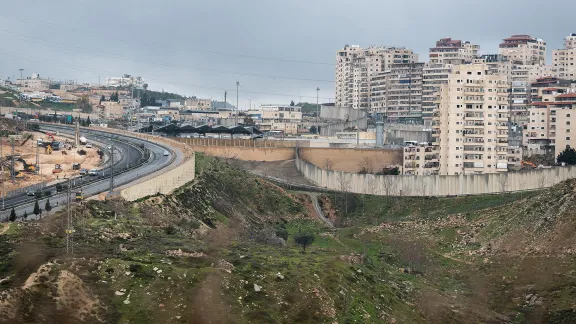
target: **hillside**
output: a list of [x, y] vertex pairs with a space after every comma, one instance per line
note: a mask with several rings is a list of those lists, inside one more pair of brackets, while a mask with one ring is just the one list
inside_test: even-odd
[[[0, 290], [0, 322], [7, 323], [447, 323], [573, 323], [574, 265], [575, 194], [576, 181], [567, 182], [545, 191], [519, 194], [450, 198], [381, 197], [333, 193], [319, 197], [324, 213], [339, 226], [331, 228], [317, 218], [309, 194], [285, 190], [215, 159], [197, 154], [197, 180], [171, 195], [149, 197], [133, 203], [117, 200], [102, 202], [93, 201], [73, 208], [75, 226], [74, 253], [67, 255], [63, 228], [65, 213], [51, 215], [38, 222], [14, 223], [0, 231]], [[312, 233], [316, 241], [303, 253], [293, 239], [300, 233]]]

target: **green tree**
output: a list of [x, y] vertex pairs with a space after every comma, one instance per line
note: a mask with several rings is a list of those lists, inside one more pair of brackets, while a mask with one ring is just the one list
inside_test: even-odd
[[311, 245], [314, 241], [315, 240], [315, 236], [313, 234], [300, 232], [294, 236], [294, 240], [296, 244], [302, 247], [303, 251], [304, 254], [306, 249], [306, 248]]
[[102, 95], [100, 100], [100, 104], [104, 101], [106, 100], [104, 95]]
[[92, 111], [92, 106], [90, 105], [89, 98], [87, 95], [85, 95], [81, 97], [81, 98], [78, 102], [78, 108], [84, 113], [91, 113]]
[[27, 212], [25, 211], [22, 217], [25, 221], [26, 220], [28, 216]]
[[293, 100], [292, 100], [290, 104], [290, 106], [293, 106], [291, 107], [295, 106], [295, 104]]
[[33, 213], [36, 215], [37, 218], [41, 213], [42, 211], [40, 208], [38, 200], [36, 200], [34, 207]]
[[557, 160], [558, 164], [563, 162], [568, 165], [576, 165], [576, 151], [575, 149], [570, 147], [566, 147], [566, 149], [564, 150], [558, 155]]
[[86, 122], [86, 126], [89, 127], [91, 123], [90, 117], [88, 115]]
[[45, 205], [45, 211], [49, 213], [52, 209], [52, 207], [50, 203], [49, 198], [47, 198]]
[[12, 222], [16, 221], [16, 213], [14, 208], [12, 208], [9, 218], [9, 221]]

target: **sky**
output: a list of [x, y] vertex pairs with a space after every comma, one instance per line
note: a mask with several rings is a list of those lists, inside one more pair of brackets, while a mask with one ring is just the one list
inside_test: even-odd
[[335, 52], [346, 44], [364, 46], [404, 46], [420, 54], [421, 61], [427, 60], [428, 49], [440, 38], [448, 37], [470, 41], [481, 46], [481, 54], [496, 53], [500, 40], [513, 34], [528, 34], [545, 40], [548, 44], [548, 64], [553, 49], [562, 48], [564, 36], [576, 31], [573, 15], [576, 10], [576, 1], [565, 0], [554, 5], [532, 0], [487, 0], [481, 1], [459, 0], [414, 0], [410, 1], [368, 0], [343, 1], [339, 0], [209, 0], [97, 0], [29, 0], [25, 1], [3, 1], [0, 13], [0, 78], [19, 77], [21, 67], [25, 77], [36, 71], [40, 76], [60, 80], [65, 79], [104, 84], [106, 77], [128, 74], [144, 77], [152, 90], [176, 92], [184, 95], [223, 100], [225, 90], [228, 94], [228, 102], [236, 104], [236, 82], [240, 83], [238, 96], [240, 109], [261, 104], [288, 104], [291, 100], [315, 102], [317, 93], [321, 102], [334, 102]]

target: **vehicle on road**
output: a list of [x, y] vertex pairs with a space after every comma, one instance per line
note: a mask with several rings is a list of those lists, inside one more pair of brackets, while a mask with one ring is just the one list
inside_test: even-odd
[[97, 176], [99, 171], [100, 170], [94, 169], [90, 170], [88, 173], [88, 175], [93, 176]]
[[67, 190], [68, 189], [68, 185], [66, 184], [58, 183], [56, 186], [56, 191], [59, 192], [63, 192]]
[[31, 190], [28, 190], [27, 192], [27, 196], [34, 196], [35, 194], [35, 192]]
[[90, 143], [88, 143], [84, 146], [87, 148], [92, 148], [92, 144]]
[[83, 168], [85, 169], [81, 169], [79, 173], [81, 175], [87, 175], [89, 171], [88, 170], [88, 169]]
[[75, 195], [75, 199], [78, 203], [78, 201], [82, 201], [83, 199], [83, 194], [80, 190], [80, 192], [76, 192]]
[[164, 156], [169, 156], [170, 155], [169, 151], [165, 150], [163, 153]]

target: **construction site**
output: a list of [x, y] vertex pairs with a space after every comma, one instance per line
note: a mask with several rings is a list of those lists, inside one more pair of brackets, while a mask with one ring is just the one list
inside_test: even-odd
[[96, 146], [92, 147], [84, 137], [77, 146], [75, 138], [47, 132], [34, 131], [26, 124], [12, 120], [0, 118], [1, 129], [0, 134], [0, 181], [4, 193], [42, 183], [48, 183], [52, 181], [77, 175], [83, 170], [97, 169], [101, 161], [102, 152]]

